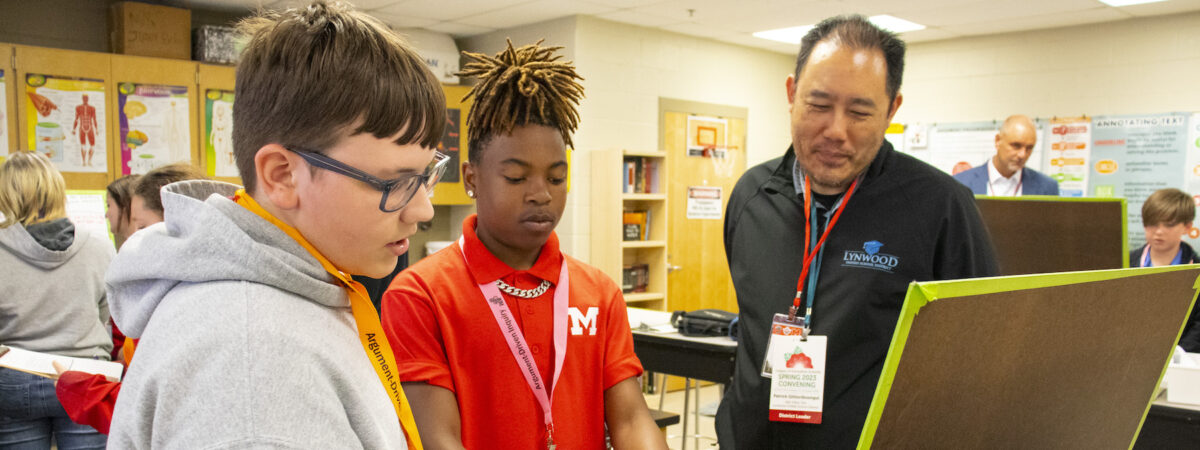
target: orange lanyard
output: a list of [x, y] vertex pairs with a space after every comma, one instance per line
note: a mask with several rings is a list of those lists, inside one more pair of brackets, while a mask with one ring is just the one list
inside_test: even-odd
[[[804, 200], [805, 234], [805, 246], [803, 256], [803, 265], [800, 277], [797, 283], [796, 294], [792, 306], [789, 310], [788, 320], [793, 322], [800, 307], [803, 293], [803, 286], [807, 279], [813, 259], [816, 257], [847, 205], [857, 186], [859, 180], [855, 179], [850, 186], [819, 240], [810, 251], [810, 247], [812, 236], [812, 200], [813, 193], [809, 177], [805, 175], [804, 180], [805, 185]], [[804, 327], [811, 328], [811, 318], [813, 299], [814, 297], [811, 292], [808, 296]]]
[[360, 339], [381, 383], [388, 393], [401, 423], [409, 448], [419, 450], [423, 448], [411, 409], [394, 371], [396, 365], [393, 353], [383, 331], [378, 315], [363, 286], [335, 266], [309, 243], [295, 228], [281, 221], [264, 209], [242, 189], [238, 189], [233, 198], [235, 202], [278, 227], [303, 247], [319, 262], [326, 271], [343, 283], [347, 291]]

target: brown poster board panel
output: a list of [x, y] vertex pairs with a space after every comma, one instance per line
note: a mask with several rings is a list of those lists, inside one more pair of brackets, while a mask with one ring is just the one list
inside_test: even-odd
[[1126, 205], [1123, 199], [1101, 198], [1023, 197], [982, 197], [976, 197], [977, 205], [991, 236], [996, 252], [1001, 275], [1012, 275], [1123, 268], [1128, 266], [1128, 244], [1125, 216]]
[[16, 82], [17, 78], [11, 65], [14, 48], [7, 44], [0, 44], [0, 161], [4, 160], [6, 154], [18, 149], [17, 134]]
[[1200, 266], [1175, 266], [1153, 269], [1131, 269], [913, 284], [867, 422], [860, 447], [885, 448], [1130, 448], [1195, 299]]

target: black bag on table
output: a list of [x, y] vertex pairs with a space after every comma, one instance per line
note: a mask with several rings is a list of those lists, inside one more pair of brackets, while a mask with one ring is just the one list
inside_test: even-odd
[[687, 336], [727, 336], [737, 341], [737, 328], [738, 314], [718, 309], [703, 309], [690, 312], [682, 311], [676, 311], [672, 313], [671, 324], [679, 330], [680, 334]]

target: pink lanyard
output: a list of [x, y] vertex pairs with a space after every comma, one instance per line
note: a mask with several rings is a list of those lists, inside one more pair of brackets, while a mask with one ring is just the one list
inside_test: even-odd
[[[496, 281], [477, 285], [485, 298], [514, 358], [520, 367], [530, 389], [541, 406], [547, 431], [547, 448], [554, 448], [553, 433], [552, 404], [553, 389], [557, 386], [564, 362], [567, 343], [567, 314], [569, 291], [569, 278], [567, 268], [567, 262], [564, 256], [561, 266], [559, 279], [555, 286], [553, 309], [555, 358], [554, 376], [553, 384], [548, 391], [543, 382], [538, 369], [522, 333], [513, 319], [511, 311], [502, 297]], [[458, 243], [467, 264], [464, 240], [461, 236]]]

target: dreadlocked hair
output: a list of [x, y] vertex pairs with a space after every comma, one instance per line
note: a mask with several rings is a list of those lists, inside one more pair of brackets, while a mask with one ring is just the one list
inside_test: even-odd
[[575, 80], [582, 80], [571, 61], [559, 62], [560, 56], [553, 53], [563, 47], [540, 47], [543, 41], [514, 48], [511, 40], [507, 40], [507, 48], [494, 56], [464, 51], [463, 55], [470, 60], [456, 76], [477, 77], [478, 83], [463, 97], [464, 101], [473, 96], [475, 100], [468, 117], [469, 161], [477, 164], [483, 146], [494, 136], [510, 134], [516, 127], [533, 124], [556, 128], [569, 148], [572, 144], [571, 135], [578, 126], [579, 118], [577, 106], [583, 96], [583, 87]]

